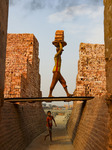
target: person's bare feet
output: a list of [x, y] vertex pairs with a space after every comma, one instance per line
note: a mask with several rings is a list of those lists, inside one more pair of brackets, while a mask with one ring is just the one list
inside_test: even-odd
[[67, 97], [72, 97], [74, 95], [72, 94], [67, 94]]
[[50, 95], [47, 97], [55, 97], [51, 95]]

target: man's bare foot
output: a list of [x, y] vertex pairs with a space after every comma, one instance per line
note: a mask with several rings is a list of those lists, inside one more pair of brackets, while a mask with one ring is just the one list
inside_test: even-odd
[[47, 97], [55, 97], [51, 95], [50, 95]]
[[74, 95], [72, 94], [67, 94], [67, 97], [72, 97]]

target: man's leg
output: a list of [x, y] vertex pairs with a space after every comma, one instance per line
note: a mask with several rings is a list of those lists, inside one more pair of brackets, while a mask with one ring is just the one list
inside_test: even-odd
[[44, 138], [44, 142], [46, 139], [50, 134], [47, 134]]
[[54, 72], [53, 75], [52, 82], [50, 88], [49, 97], [52, 97], [52, 93], [55, 86], [58, 81], [58, 72]]
[[63, 77], [61, 74], [61, 72], [59, 76], [59, 81], [63, 87], [66, 93], [67, 97], [70, 97], [74, 95], [72, 93], [71, 95], [68, 91], [65, 79]]
[[50, 129], [49, 132], [50, 138], [51, 143], [52, 141], [52, 129]]
[[48, 133], [44, 138], [44, 142], [48, 136], [50, 136], [50, 140], [52, 143], [52, 129], [50, 127], [49, 131], [49, 135]]
[[[49, 135], [50, 137], [50, 133], [46, 134], [48, 135], [45, 135], [44, 140], [44, 142]], [[49, 128], [46, 129], [48, 129], [48, 133], [49, 132]]]

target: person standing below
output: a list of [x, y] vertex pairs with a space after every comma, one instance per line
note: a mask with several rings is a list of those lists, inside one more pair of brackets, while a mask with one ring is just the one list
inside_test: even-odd
[[65, 79], [63, 77], [60, 72], [61, 66], [61, 56], [63, 51], [64, 51], [62, 47], [62, 43], [60, 41], [59, 44], [56, 48], [57, 53], [56, 53], [54, 58], [55, 62], [55, 65], [53, 69], [53, 75], [52, 82], [50, 87], [49, 96], [47, 97], [53, 97], [52, 94], [53, 91], [55, 86], [57, 83], [59, 81], [63, 87], [66, 93], [67, 97], [70, 97], [74, 95], [72, 93], [71, 95], [68, 91]]
[[52, 143], [52, 119], [54, 121], [56, 128], [57, 126], [57, 125], [54, 118], [51, 114], [51, 111], [48, 111], [47, 114], [47, 120], [46, 118], [47, 124], [46, 125], [49, 132], [49, 134], [47, 134], [44, 138], [45, 141], [47, 137], [50, 136], [50, 140]]

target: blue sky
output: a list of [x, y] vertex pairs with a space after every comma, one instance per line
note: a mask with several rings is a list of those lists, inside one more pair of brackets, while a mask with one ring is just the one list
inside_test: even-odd
[[[57, 30], [64, 30], [65, 38], [66, 43], [67, 41], [67, 45], [64, 49], [64, 52], [62, 56], [62, 65], [61, 72], [67, 82], [68, 88], [72, 94], [75, 89], [76, 85], [77, 65], [79, 57], [79, 46], [81, 42], [90, 43], [104, 43], [103, 14], [103, 0], [65, 0], [10, 0], [9, 10], [8, 29], [8, 33], [33, 33], [39, 41], [39, 51], [40, 63], [41, 85], [41, 89], [44, 96], [48, 96], [50, 86], [52, 78], [52, 71], [54, 64], [55, 47], [51, 44], [54, 39], [56, 29]], [[58, 83], [53, 93], [54, 96], [65, 96], [65, 92], [59, 83]]]

